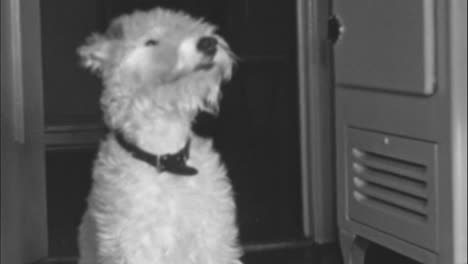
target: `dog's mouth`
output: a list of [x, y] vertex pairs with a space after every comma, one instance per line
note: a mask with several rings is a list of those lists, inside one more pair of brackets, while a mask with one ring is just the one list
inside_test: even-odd
[[214, 66], [215, 64], [211, 61], [209, 62], [203, 62], [199, 64], [195, 67], [195, 71], [207, 71], [211, 70]]

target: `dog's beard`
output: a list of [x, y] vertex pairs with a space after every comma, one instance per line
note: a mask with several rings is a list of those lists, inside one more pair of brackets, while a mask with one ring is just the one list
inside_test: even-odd
[[149, 98], [161, 109], [173, 112], [191, 112], [204, 111], [216, 114], [218, 111], [218, 103], [220, 96], [220, 85], [224, 77], [224, 71], [220, 65], [213, 64], [211, 65], [204, 65], [200, 68], [179, 74], [171, 80], [167, 80], [158, 84], [149, 83], [143, 87], [139, 96]]
[[199, 102], [197, 109], [203, 111], [208, 112], [213, 114], [217, 114], [219, 109], [219, 101], [221, 96], [220, 87], [221, 83], [224, 78], [223, 69], [214, 64], [207, 64], [203, 65], [200, 65], [196, 72], [202, 76], [199, 80], [195, 78], [195, 83], [191, 83], [195, 86], [193, 88], [197, 90], [192, 94], [196, 97], [191, 99]]

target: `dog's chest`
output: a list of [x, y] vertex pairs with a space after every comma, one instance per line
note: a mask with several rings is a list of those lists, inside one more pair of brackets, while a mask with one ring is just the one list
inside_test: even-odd
[[176, 178], [169, 180], [164, 185], [160, 183], [152, 185], [147, 182], [142, 182], [135, 194], [131, 199], [129, 219], [132, 224], [124, 232], [132, 243], [129, 247], [134, 247], [144, 255], [153, 254], [168, 257], [181, 254], [180, 250], [193, 249], [205, 243], [206, 238], [213, 237], [209, 234], [210, 230], [216, 230], [215, 225], [219, 225], [218, 215], [222, 209], [217, 199], [213, 199], [210, 194], [214, 192], [206, 186], [202, 186], [195, 180], [187, 178]]
[[176, 218], [181, 214], [186, 214], [194, 204], [202, 203], [209, 199], [207, 195], [209, 192], [210, 187], [203, 184], [194, 176], [189, 176], [173, 175], [169, 173], [161, 173], [157, 172], [156, 168], [146, 168], [146, 174], [139, 179], [135, 179], [126, 186], [125, 196], [127, 196], [129, 208], [127, 209], [132, 213], [128, 216], [138, 217], [150, 214], [155, 218], [162, 219]]
[[[113, 246], [143, 255], [148, 255], [149, 259], [166, 258], [175, 263], [172, 258], [179, 256], [190, 255], [180, 252], [181, 248], [196, 252], [202, 251], [198, 247], [222, 243], [222, 236], [231, 236], [228, 228], [234, 224], [234, 205], [231, 193], [231, 188], [217, 154], [211, 151], [210, 145], [200, 145], [195, 139], [189, 162], [200, 172], [194, 176], [180, 176], [167, 173], [160, 173], [153, 167], [143, 162], [136, 160], [119, 148], [112, 149], [117, 146], [112, 140], [110, 145], [104, 144], [102, 151], [107, 155], [100, 155], [95, 171], [95, 183], [91, 200], [92, 212], [98, 221], [98, 229], [104, 238], [114, 238]], [[180, 263], [191, 263], [186, 261]], [[137, 263], [147, 263], [143, 261]]]

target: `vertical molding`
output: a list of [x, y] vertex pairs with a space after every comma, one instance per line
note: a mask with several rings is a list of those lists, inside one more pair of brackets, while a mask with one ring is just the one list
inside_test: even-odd
[[10, 39], [10, 44], [9, 48], [11, 52], [12, 87], [13, 89], [12, 93], [13, 121], [13, 134], [15, 142], [22, 144], [25, 142], [24, 105], [24, 98], [23, 75], [22, 63], [23, 59], [22, 54], [21, 19], [20, 0], [10, 0], [10, 18], [9, 25], [11, 34]]
[[24, 139], [20, 155], [20, 167], [21, 173], [19, 177], [21, 184], [19, 191], [21, 195], [21, 215], [23, 261], [27, 263], [47, 256], [47, 223], [45, 159], [44, 130], [43, 90], [42, 59], [41, 20], [40, 5], [42, 1], [19, 0], [10, 0], [19, 2], [19, 16], [20, 22], [19, 32], [21, 40], [18, 52], [22, 57], [18, 63], [22, 70], [21, 79], [23, 90], [23, 107], [24, 115], [23, 119]]
[[454, 198], [455, 170], [454, 172], [453, 161], [455, 160], [453, 144], [453, 114], [451, 110], [454, 105], [451, 96], [455, 95], [451, 80], [451, 73], [453, 72], [451, 68], [451, 24], [451, 15], [450, 8], [453, 1], [435, 1], [436, 41], [436, 62], [437, 81], [439, 88], [437, 91], [437, 101], [435, 102], [433, 118], [439, 127], [436, 131], [437, 141], [439, 148], [439, 161], [437, 164], [440, 176], [436, 182], [437, 194], [436, 198], [437, 206], [437, 227], [435, 231], [438, 238], [437, 253], [439, 263], [451, 263], [455, 264], [454, 252], [455, 244], [455, 227], [454, 229], [456, 211]]
[[13, 97], [12, 93], [13, 87], [12, 81], [11, 52], [11, 1], [2, 1], [1, 2], [1, 100], [1, 166], [1, 171], [0, 175], [1, 181], [0, 201], [1, 205], [0, 228], [1, 237], [0, 248], [0, 263], [20, 264], [22, 262], [21, 241], [21, 228], [20, 224], [21, 210], [19, 201], [20, 195], [18, 191], [20, 184], [19, 180], [17, 176], [19, 169], [18, 163], [19, 157], [18, 153], [20, 145], [15, 143], [14, 134], [14, 121], [12, 101]]
[[4, 0], [2, 6], [2, 131], [2, 259], [12, 264], [21, 264], [30, 262], [46, 256], [47, 249], [46, 199], [45, 183], [43, 131], [42, 86], [40, 31], [39, 1], [19, 0]]
[[451, 106], [452, 128], [451, 135], [452, 139], [451, 144], [453, 156], [452, 164], [454, 177], [452, 185], [453, 190], [452, 199], [454, 201], [452, 210], [454, 214], [453, 221], [454, 247], [453, 251], [454, 259], [454, 263], [467, 263], [467, 157], [467, 0], [451, 0], [449, 9], [450, 41], [448, 48], [450, 53], [450, 72]]
[[298, 55], [298, 74], [299, 94], [300, 128], [301, 162], [302, 186], [303, 221], [304, 236], [314, 238], [313, 221], [314, 217], [313, 212], [311, 209], [311, 192], [309, 174], [310, 176], [309, 161], [309, 147], [308, 114], [309, 110], [307, 100], [308, 79], [307, 74], [309, 72], [308, 67], [308, 59], [309, 55], [307, 47], [308, 41], [308, 28], [307, 26], [309, 22], [308, 8], [309, 0], [297, 0], [297, 15]]
[[313, 238], [315, 242], [320, 243], [334, 242], [336, 236], [335, 205], [335, 176], [333, 168], [334, 161], [333, 156], [333, 94], [331, 74], [332, 69], [331, 62], [330, 44], [328, 37], [327, 25], [329, 16], [330, 4], [329, 0], [297, 0], [298, 34], [299, 97], [300, 117], [301, 163], [303, 192], [304, 232], [307, 237]]
[[435, 45], [436, 39], [435, 26], [436, 28], [435, 15], [435, 5], [434, 0], [424, 1], [423, 6], [423, 18], [424, 20], [423, 24], [424, 53], [424, 69], [425, 93], [428, 95], [432, 95], [437, 88], [436, 67], [436, 49]]

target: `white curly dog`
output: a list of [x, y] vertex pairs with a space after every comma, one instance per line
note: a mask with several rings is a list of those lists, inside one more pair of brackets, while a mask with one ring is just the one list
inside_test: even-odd
[[95, 34], [78, 50], [84, 65], [102, 77], [104, 88], [101, 100], [105, 122], [111, 132], [101, 144], [93, 172], [93, 184], [88, 200], [88, 206], [79, 229], [80, 264], [240, 264], [241, 251], [237, 240], [238, 234], [232, 188], [218, 154], [213, 150], [211, 141], [196, 136], [191, 129], [191, 125], [198, 111], [217, 112], [221, 81], [230, 79], [234, 57], [225, 41], [215, 33], [216, 27], [200, 19], [195, 19], [183, 13], [157, 8], [146, 12], [139, 11], [116, 18], [105, 34]]

